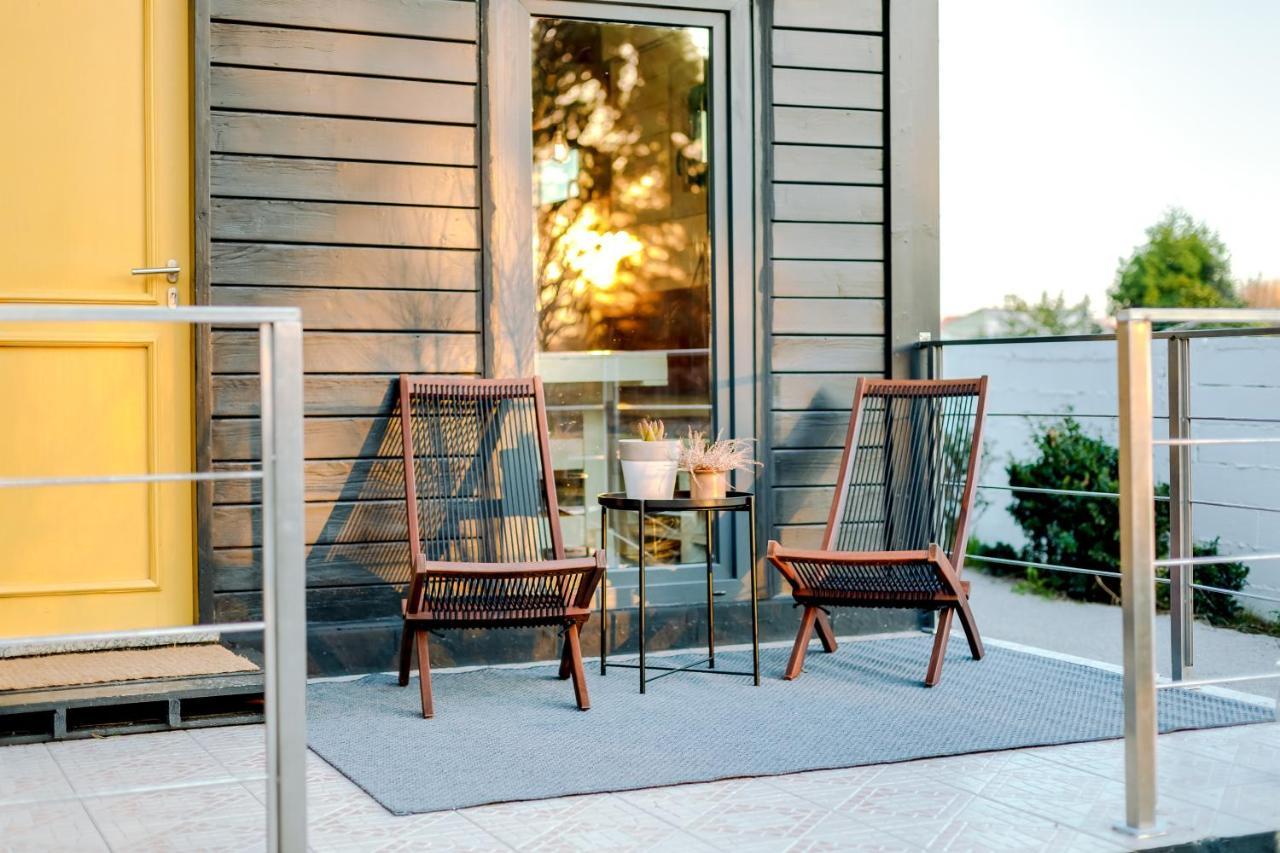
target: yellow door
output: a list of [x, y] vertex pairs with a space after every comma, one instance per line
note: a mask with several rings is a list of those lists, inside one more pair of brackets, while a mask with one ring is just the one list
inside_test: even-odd
[[[5, 0], [0, 34], [0, 249], [0, 304], [165, 305], [173, 287], [181, 304], [189, 304], [191, 248], [188, 9], [185, 0]], [[183, 326], [132, 324], [0, 325], [0, 478], [190, 471], [193, 460], [191, 330]], [[193, 545], [193, 489], [187, 484], [130, 484], [0, 489], [0, 637], [191, 624], [194, 610]], [[131, 268], [163, 267], [172, 258], [182, 269], [176, 284], [162, 274], [131, 275]]]

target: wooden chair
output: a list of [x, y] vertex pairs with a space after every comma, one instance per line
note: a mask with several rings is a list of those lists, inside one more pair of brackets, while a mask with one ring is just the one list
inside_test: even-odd
[[572, 678], [578, 707], [587, 711], [589, 702], [580, 648], [580, 632], [591, 611], [592, 598], [604, 573], [603, 555], [566, 560], [558, 511], [541, 379], [498, 380], [401, 375], [400, 392], [408, 529], [413, 565], [412, 580], [403, 607], [404, 622], [399, 659], [399, 684], [408, 685], [411, 657], [416, 646], [424, 718], [434, 716], [427, 632], [440, 629], [557, 626], [565, 633], [559, 678]]
[[969, 517], [975, 492], [988, 378], [960, 380], [858, 380], [835, 492], [820, 550], [789, 548], [771, 540], [766, 555], [791, 585], [795, 602], [804, 607], [800, 627], [784, 678], [790, 680], [800, 675], [811, 636], [816, 631], [826, 652], [835, 652], [836, 642], [825, 610], [831, 607], [906, 608], [940, 611], [932, 653], [925, 677], [926, 687], [939, 682], [953, 616], [958, 616], [975, 660], [985, 653], [968, 601], [969, 583], [961, 580]]

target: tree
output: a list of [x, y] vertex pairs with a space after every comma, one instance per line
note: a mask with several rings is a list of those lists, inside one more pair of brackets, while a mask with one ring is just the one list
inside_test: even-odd
[[1089, 299], [1085, 296], [1079, 303], [1068, 305], [1062, 292], [1054, 297], [1043, 291], [1038, 301], [1031, 303], [1015, 295], [1006, 295], [1003, 308], [1005, 315], [1002, 321], [1002, 335], [1010, 337], [1024, 337], [1046, 335], [1092, 334], [1101, 333], [1102, 327], [1092, 318]]
[[1108, 293], [1111, 309], [1115, 311], [1129, 307], [1234, 307], [1240, 305], [1231, 276], [1229, 254], [1219, 236], [1206, 225], [1195, 220], [1184, 210], [1172, 207], [1146, 232], [1147, 242], [1135, 248], [1129, 259], [1121, 259], [1115, 283]]

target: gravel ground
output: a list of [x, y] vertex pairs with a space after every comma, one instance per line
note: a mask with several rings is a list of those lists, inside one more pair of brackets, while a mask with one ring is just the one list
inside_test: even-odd
[[[994, 577], [971, 569], [964, 577], [972, 582], [971, 603], [982, 636], [1043, 648], [1051, 651], [1117, 664], [1122, 663], [1121, 611], [1119, 607], [1043, 597], [1015, 592], [1012, 579]], [[1280, 638], [1248, 634], [1195, 622], [1195, 677], [1204, 678], [1264, 672], [1280, 668]], [[1160, 612], [1157, 616], [1157, 672], [1167, 677], [1170, 673], [1169, 616]], [[1280, 679], [1227, 685], [1232, 689], [1276, 698], [1280, 688]]]

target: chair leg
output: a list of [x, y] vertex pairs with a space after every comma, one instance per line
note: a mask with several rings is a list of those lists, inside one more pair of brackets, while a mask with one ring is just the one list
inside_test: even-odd
[[563, 680], [570, 678], [572, 673], [572, 661], [571, 646], [568, 634], [568, 630], [566, 630], [562, 650], [562, 654], [558, 674], [558, 679]]
[[966, 596], [961, 596], [958, 604], [957, 613], [968, 642], [974, 660], [981, 660], [985, 653], [982, 641]]
[[407, 620], [402, 628], [402, 633], [399, 654], [399, 676], [398, 680], [399, 686], [407, 686], [409, 682], [413, 650], [414, 632]]
[[816, 615], [815, 628], [825, 652], [830, 653], [835, 652], [838, 646], [830, 623], [827, 615], [823, 610], [815, 608]]
[[580, 709], [585, 711], [590, 709], [590, 704], [580, 646], [580, 625], [572, 624], [566, 629], [566, 652], [570, 662], [570, 667], [577, 705]]
[[803, 612], [801, 623], [789, 661], [783, 676], [784, 680], [794, 680], [802, 670], [809, 641], [816, 621], [817, 607], [805, 606]]
[[429, 634], [424, 630], [415, 631], [416, 648], [418, 659], [422, 712], [424, 718], [428, 719], [434, 716], [433, 699], [431, 681], [428, 640]]
[[949, 608], [939, 611], [938, 620], [932, 652], [924, 682], [926, 687], [933, 687], [940, 681], [954, 610]]

